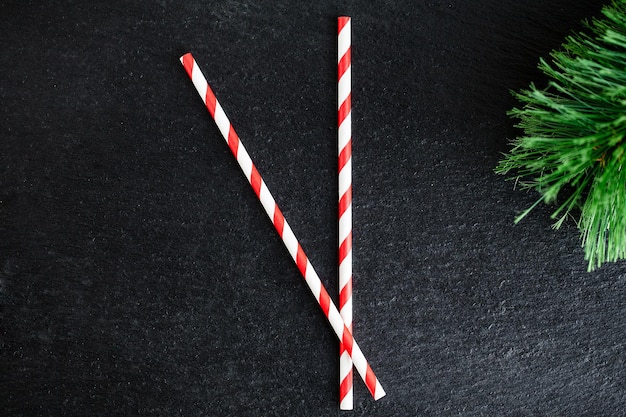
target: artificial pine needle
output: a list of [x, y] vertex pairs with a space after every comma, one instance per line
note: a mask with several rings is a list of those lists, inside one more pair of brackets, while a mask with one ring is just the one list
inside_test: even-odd
[[[558, 205], [551, 218], [556, 219], [555, 228], [559, 228], [567, 217], [578, 215], [577, 225], [581, 232], [581, 240], [590, 272], [604, 263], [626, 259], [626, 170], [622, 166], [624, 161], [626, 128], [626, 0], [616, 0], [602, 10], [603, 17], [586, 24], [586, 32], [569, 36], [560, 49], [552, 52], [549, 60], [541, 59], [538, 67], [550, 80], [543, 90], [530, 83], [529, 88], [513, 93], [521, 104], [508, 113], [518, 121], [517, 125], [524, 134], [512, 141], [512, 148], [495, 168], [497, 173], [511, 175], [524, 188], [537, 190], [541, 195], [538, 201], [516, 218], [516, 223], [527, 215], [541, 202]], [[564, 197], [562, 204], [557, 201]]]

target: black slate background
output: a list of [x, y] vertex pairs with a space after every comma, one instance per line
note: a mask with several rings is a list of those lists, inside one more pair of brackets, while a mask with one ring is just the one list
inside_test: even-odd
[[550, 207], [541, 207], [517, 226], [513, 217], [538, 197], [515, 189], [492, 169], [517, 132], [505, 112], [515, 104], [508, 91], [544, 81], [535, 64], [587, 18], [599, 15], [602, 1], [528, 0], [349, 2], [236, 1], [89, 1], [0, 1], [0, 379], [0, 414], [8, 416], [114, 415], [193, 416], [333, 416], [338, 412], [336, 340], [177, 59], [192, 50], [327, 288], [336, 289], [336, 15], [353, 16], [354, 333], [389, 394], [374, 403], [359, 380], [355, 380], [355, 416], [625, 416], [626, 263], [617, 263], [588, 274], [574, 220], [558, 231], [551, 230]]

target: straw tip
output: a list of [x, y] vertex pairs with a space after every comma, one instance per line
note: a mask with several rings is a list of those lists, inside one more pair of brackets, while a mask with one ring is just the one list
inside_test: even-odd
[[180, 57], [179, 59], [182, 63], [187, 57], [191, 57], [192, 56], [191, 52], [188, 52], [186, 53], [181, 56]]
[[350, 28], [351, 23], [351, 18], [348, 16], [339, 16], [337, 19], [338, 25], [338, 29], [339, 33]]
[[377, 383], [376, 392], [375, 390], [374, 396], [374, 400], [378, 400], [382, 398], [386, 395], [386, 393], [380, 384], [381, 383]]

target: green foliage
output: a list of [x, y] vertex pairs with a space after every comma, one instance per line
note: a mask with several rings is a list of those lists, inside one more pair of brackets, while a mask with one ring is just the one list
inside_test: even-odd
[[586, 25], [586, 33], [575, 34], [567, 38], [561, 49], [552, 52], [550, 61], [540, 59], [539, 67], [549, 80], [548, 86], [542, 90], [532, 84], [526, 89], [514, 94], [522, 105], [510, 111], [509, 115], [519, 120], [518, 126], [523, 130], [523, 135], [512, 142], [513, 147], [495, 169], [503, 175], [514, 171], [513, 178], [525, 188], [537, 190], [542, 196], [536, 203], [517, 218], [517, 223], [542, 201], [557, 207], [552, 216], [555, 228], [559, 228], [567, 217], [579, 214], [577, 222], [590, 271], [608, 261], [615, 261], [626, 258], [626, 167], [622, 166], [626, 158], [626, 38], [626, 0], [618, 0], [602, 10], [604, 16]]

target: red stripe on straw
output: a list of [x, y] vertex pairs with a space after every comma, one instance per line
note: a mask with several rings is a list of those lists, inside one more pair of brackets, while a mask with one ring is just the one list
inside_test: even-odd
[[342, 77], [351, 64], [351, 48], [349, 48], [346, 52], [341, 58], [338, 63], [338, 81]]
[[[236, 133], [232, 127], [233, 126], [231, 126], [228, 137], [227, 142], [230, 149], [232, 153], [236, 156], [238, 150], [239, 140]], [[213, 97], [213, 108], [215, 108], [215, 101], [214, 96], [210, 95]]]
[[352, 202], [352, 190], [351, 192], [352, 187], [350, 186], [346, 192], [342, 195], [339, 201], [338, 210], [340, 218], [346, 211], [351, 204]]
[[338, 163], [338, 170], [341, 171], [349, 160], [351, 159], [352, 152], [351, 139], [348, 142], [340, 152], [339, 154]]
[[250, 183], [254, 191], [258, 198], [260, 198], [261, 190], [261, 183], [262, 181], [259, 173], [256, 167], [253, 164], [252, 168], [251, 173]]
[[308, 261], [303, 249], [301, 245], [299, 244], [298, 243], [296, 259], [296, 264], [299, 270], [305, 279], [306, 279], [306, 269]]
[[338, 114], [339, 126], [344, 121], [351, 110], [351, 94], [348, 95], [348, 96], [338, 109]]
[[275, 205], [273, 218], [272, 220], [276, 229], [278, 233], [281, 238], [283, 237], [284, 225], [284, 217], [282, 213], [277, 205]]
[[324, 288], [320, 293], [320, 298], [319, 302], [320, 306], [324, 312], [325, 315], [328, 316], [330, 308], [331, 299], [328, 293]]
[[[344, 332], [344, 337], [342, 337], [341, 342], [343, 346], [343, 348], [347, 351], [349, 355], [352, 355], [353, 347], [353, 338], [351, 338], [347, 336], [349, 332]], [[366, 374], [366, 381], [367, 379], [367, 372]]]
[[373, 371], [369, 365], [367, 365], [366, 377], [365, 381], [367, 386], [375, 386], [376, 384], [376, 377]]
[[346, 16], [340, 16], [342, 17], [338, 17], [338, 33], [340, 33], [345, 26], [350, 20], [350, 17]]
[[215, 113], [217, 102], [216, 103], [216, 98], [211, 89], [207, 87], [207, 91], [205, 101], [208, 110], [212, 117], [215, 117]]
[[349, 233], [349, 234], [340, 245], [339, 250], [339, 257], [340, 261], [344, 259], [352, 249], [352, 232]]
[[344, 305], [347, 301], [352, 295], [352, 280], [350, 280], [342, 289], [340, 292], [339, 296], [340, 300], [340, 305], [343, 302]]
[[192, 69], [193, 71], [194, 62], [193, 57], [189, 54], [185, 54], [183, 57], [182, 63], [189, 77], [192, 78]]
[[340, 398], [345, 398], [352, 389], [353, 386], [352, 382], [353, 376], [353, 372], [354, 371], [350, 370], [347, 377], [343, 379], [340, 383]]

